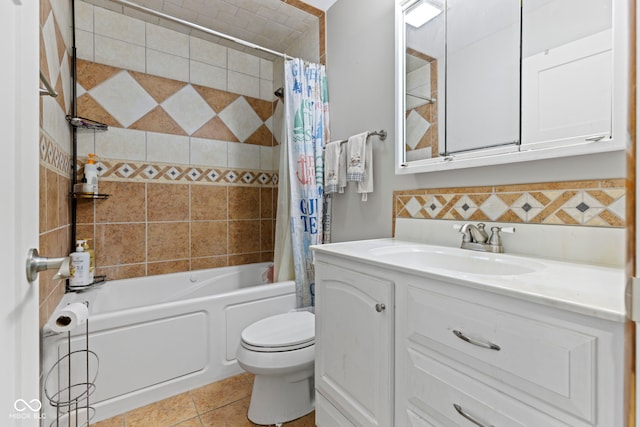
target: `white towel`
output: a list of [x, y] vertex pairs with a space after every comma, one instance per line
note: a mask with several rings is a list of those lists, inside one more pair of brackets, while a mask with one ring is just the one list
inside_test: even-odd
[[365, 151], [368, 132], [362, 133], [349, 137], [347, 144], [347, 181], [351, 181], [360, 182], [364, 180], [365, 164]]
[[347, 147], [345, 143], [340, 144], [339, 166], [338, 173], [338, 193], [343, 194], [347, 186], [347, 165], [346, 167], [347, 161]]
[[338, 192], [339, 186], [339, 169], [341, 145], [341, 141], [335, 141], [326, 144], [324, 148], [324, 194], [330, 194]]
[[357, 183], [357, 193], [362, 194], [362, 201], [367, 201], [367, 194], [373, 192], [373, 150], [372, 143], [368, 139], [365, 143], [365, 148], [364, 177], [363, 181]]

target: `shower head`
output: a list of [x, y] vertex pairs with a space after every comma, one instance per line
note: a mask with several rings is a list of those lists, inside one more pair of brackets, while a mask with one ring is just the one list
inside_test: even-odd
[[284, 99], [284, 89], [283, 87], [279, 87], [274, 93], [275, 96], [279, 98]]

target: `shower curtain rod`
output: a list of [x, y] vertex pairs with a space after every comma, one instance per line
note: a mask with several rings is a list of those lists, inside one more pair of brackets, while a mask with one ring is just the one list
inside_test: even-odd
[[178, 18], [172, 16], [137, 4], [126, 0], [109, 0], [112, 2], [118, 4], [146, 13], [189, 27], [206, 33], [232, 41], [241, 45], [266, 52], [275, 55], [283, 57], [285, 60], [291, 58], [291, 57], [286, 54], [240, 39], [224, 33], [216, 31], [200, 25]]

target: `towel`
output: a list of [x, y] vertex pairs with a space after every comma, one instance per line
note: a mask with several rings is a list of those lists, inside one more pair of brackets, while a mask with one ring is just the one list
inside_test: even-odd
[[347, 160], [346, 162], [347, 154], [347, 146], [343, 142], [340, 146], [339, 162], [338, 177], [338, 193], [343, 194], [347, 186], [347, 166], [346, 168]]
[[360, 182], [364, 180], [365, 166], [365, 151], [368, 132], [365, 132], [349, 137], [347, 144], [347, 181], [351, 181]]
[[324, 148], [324, 194], [330, 194], [338, 192], [339, 188], [339, 169], [341, 145], [341, 141], [335, 141], [326, 144]]
[[362, 201], [366, 202], [368, 193], [373, 192], [373, 152], [372, 143], [366, 139], [365, 143], [364, 180], [357, 183], [357, 193], [362, 194]]

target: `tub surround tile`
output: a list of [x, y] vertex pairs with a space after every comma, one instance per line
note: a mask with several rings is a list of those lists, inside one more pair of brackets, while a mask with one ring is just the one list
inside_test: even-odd
[[190, 39], [190, 58], [196, 61], [202, 62], [207, 64], [225, 68], [227, 67], [227, 48], [223, 46], [208, 42], [197, 37], [192, 36]]
[[97, 6], [94, 10], [94, 27], [95, 33], [125, 42], [132, 43], [143, 46], [145, 45], [145, 23], [137, 19], [118, 13], [113, 12]]
[[190, 264], [189, 260], [176, 260], [178, 261], [173, 261], [151, 262], [147, 264], [147, 276], [174, 273], [188, 271], [190, 270]]
[[260, 218], [260, 213], [261, 205], [260, 201], [261, 189], [253, 187], [230, 187], [228, 191], [229, 219], [251, 219]]
[[240, 254], [251, 253], [260, 251], [260, 220], [235, 220], [233, 221], [229, 221], [229, 244], [228, 246], [229, 254]]
[[260, 252], [254, 252], [256, 253], [251, 253], [235, 255], [229, 255], [229, 265], [232, 266], [243, 265], [255, 263], [262, 262], [262, 257]]
[[94, 37], [94, 53], [95, 61], [99, 63], [106, 64], [129, 70], [144, 72], [146, 69], [146, 57], [145, 53], [146, 49], [142, 46], [95, 34]]
[[225, 254], [224, 256], [205, 257], [199, 258], [191, 258], [191, 270], [209, 269], [210, 268], [224, 267], [228, 266], [228, 258]]
[[165, 223], [148, 223], [147, 252], [147, 262], [170, 260], [189, 259], [189, 222], [167, 222]]
[[190, 160], [191, 164], [206, 164], [215, 167], [226, 168], [228, 164], [228, 142], [209, 139], [205, 139], [191, 136], [190, 141]]
[[274, 190], [271, 188], [260, 188], [260, 218], [265, 219], [271, 219], [275, 218], [275, 205], [273, 204], [274, 200]]
[[46, 192], [47, 196], [46, 215], [46, 223], [45, 228], [48, 230], [54, 229], [60, 225], [59, 216], [60, 211], [58, 207], [60, 198], [59, 194], [60, 188], [58, 182], [59, 175], [55, 172], [47, 168], [46, 173]]
[[[78, 152], [78, 156], [85, 158], [91, 153], [100, 153], [100, 157], [109, 158], [114, 158], [122, 160], [144, 161], [146, 157], [146, 133], [131, 129], [124, 129], [115, 127], [111, 127], [107, 132], [90, 132], [95, 135], [95, 146], [90, 150], [82, 153]], [[77, 132], [80, 134], [86, 132]]]
[[191, 256], [196, 258], [226, 255], [228, 246], [228, 226], [226, 221], [199, 221], [191, 223]]
[[220, 408], [231, 403], [236, 402], [242, 399], [247, 398], [251, 395], [251, 386], [243, 376], [234, 376], [221, 381], [204, 386], [190, 391], [189, 393], [194, 403], [199, 414], [202, 415], [214, 409]]
[[[96, 265], [96, 275], [105, 275], [108, 280], [118, 280], [146, 276], [146, 263], [141, 263], [137, 264], [122, 265], [110, 266], [104, 266]], [[97, 259], [95, 263], [99, 263]]]
[[96, 218], [96, 222], [101, 223], [120, 223], [143, 222], [146, 220], [145, 197], [145, 184], [139, 183], [128, 183], [105, 181], [99, 183], [99, 189], [101, 193], [108, 194], [109, 198], [105, 200], [87, 201], [81, 201], [77, 204], [89, 205], [95, 203]]
[[129, 264], [142, 263], [146, 261], [146, 224], [97, 224], [95, 246], [97, 266], [111, 266], [123, 264]]
[[189, 217], [189, 185], [185, 184], [147, 184], [147, 204], [148, 208], [147, 217], [147, 221], [186, 221]]
[[195, 85], [201, 85], [226, 91], [228, 89], [227, 80], [228, 80], [227, 69], [192, 60], [189, 63], [189, 81]]
[[191, 220], [226, 220], [228, 215], [227, 210], [227, 187], [203, 185], [190, 185], [191, 209]]
[[261, 220], [261, 234], [260, 251], [274, 251], [274, 231], [275, 225], [273, 220], [267, 219], [269, 220]]

